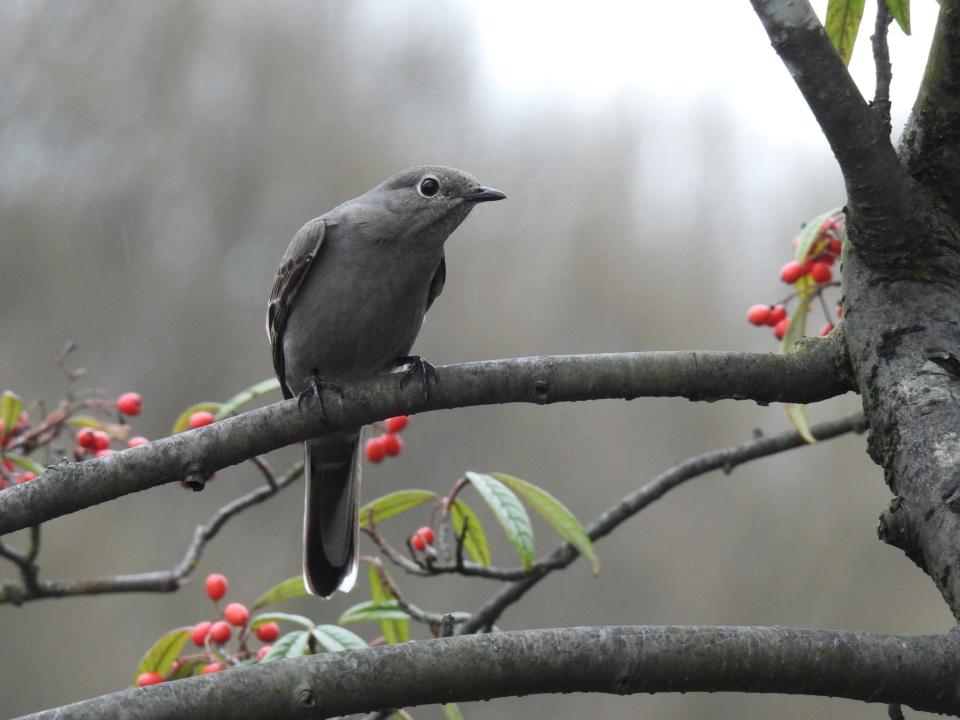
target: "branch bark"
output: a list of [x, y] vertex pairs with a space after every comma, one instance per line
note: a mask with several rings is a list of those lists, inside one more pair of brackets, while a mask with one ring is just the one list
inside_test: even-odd
[[301, 410], [296, 399], [270, 405], [203, 427], [105, 457], [78, 463], [65, 462], [51, 466], [39, 478], [0, 493], [0, 536], [137, 491], [180, 479], [190, 472], [207, 474], [269, 451], [339, 428], [363, 425], [392, 415], [487, 404], [520, 402], [542, 404], [610, 398], [631, 399], [642, 396], [682, 396], [692, 400], [751, 399], [760, 402], [814, 402], [851, 390], [845, 355], [838, 339], [829, 338], [805, 343], [796, 354], [784, 355], [725, 352], [661, 352], [568, 356], [551, 356], [487, 361], [439, 367], [428, 400], [416, 382], [401, 386], [401, 374], [395, 373], [344, 385], [342, 396], [326, 395], [323, 414], [316, 403], [305, 402]]
[[834, 696], [871, 702], [906, 704], [920, 711], [960, 714], [960, 637], [955, 635], [915, 637], [773, 627], [598, 627], [524, 631], [437, 639], [347, 652], [325, 653], [298, 660], [279, 661], [143, 688], [126, 690], [29, 716], [36, 720], [68, 717], [79, 720], [108, 717], [165, 718], [193, 717], [242, 718], [317, 718], [398, 707], [540, 693], [599, 692], [622, 695], [653, 692], [736, 691]]

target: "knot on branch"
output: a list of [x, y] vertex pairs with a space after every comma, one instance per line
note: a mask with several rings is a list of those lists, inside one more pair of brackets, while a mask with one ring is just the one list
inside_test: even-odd
[[892, 546], [900, 549], [916, 564], [922, 569], [925, 569], [920, 551], [908, 512], [907, 512], [903, 498], [897, 497], [891, 501], [889, 508], [880, 514], [877, 531], [880, 540]]
[[196, 492], [202, 491], [205, 487], [206, 482], [209, 480], [212, 474], [206, 467], [199, 463], [191, 463], [187, 468], [183, 480], [184, 484], [192, 490]]

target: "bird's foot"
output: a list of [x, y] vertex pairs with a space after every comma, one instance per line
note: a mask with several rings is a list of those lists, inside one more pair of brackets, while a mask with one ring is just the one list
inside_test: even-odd
[[395, 363], [397, 368], [407, 366], [400, 381], [401, 390], [415, 375], [419, 375], [422, 387], [424, 402], [428, 401], [430, 396], [430, 383], [439, 384], [439, 379], [436, 373], [434, 366], [427, 361], [421, 356], [405, 356], [396, 359]]
[[298, 395], [298, 408], [302, 410], [302, 406], [305, 399], [315, 399], [318, 403], [321, 421], [326, 423], [326, 414], [323, 395], [323, 390], [329, 390], [335, 393], [342, 399], [343, 395], [342, 390], [338, 384], [334, 382], [322, 379], [317, 372], [313, 372], [306, 380], [306, 386], [302, 392]]

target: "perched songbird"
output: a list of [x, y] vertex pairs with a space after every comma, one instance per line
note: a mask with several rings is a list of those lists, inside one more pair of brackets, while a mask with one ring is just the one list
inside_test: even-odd
[[[505, 199], [504, 193], [483, 186], [469, 173], [442, 166], [419, 166], [398, 173], [358, 198], [350, 200], [304, 225], [293, 238], [277, 271], [268, 307], [267, 330], [272, 347], [274, 367], [286, 398], [318, 392], [341, 381], [368, 377], [391, 370], [405, 362], [428, 309], [443, 289], [445, 278], [444, 242], [479, 202]], [[311, 592], [328, 598], [337, 588], [347, 592], [356, 580], [360, 481], [360, 428], [348, 428], [306, 442], [305, 478], [304, 580]]]

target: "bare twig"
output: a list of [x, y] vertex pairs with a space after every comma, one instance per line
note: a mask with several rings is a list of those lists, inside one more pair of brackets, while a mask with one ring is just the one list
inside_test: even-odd
[[[669, 469], [611, 507], [586, 526], [587, 535], [593, 540], [604, 537], [625, 521], [682, 483], [717, 469], [728, 472], [740, 464], [795, 448], [808, 446], [793, 429], [774, 436], [757, 438], [740, 445], [714, 451], [690, 458]], [[556, 548], [547, 558], [536, 563], [530, 569], [530, 575], [504, 587], [491, 597], [459, 630], [460, 635], [490, 628], [505, 609], [517, 601], [550, 572], [569, 566], [580, 554], [571, 544], [565, 543]], [[864, 428], [863, 414], [859, 412], [844, 418], [819, 424], [810, 429], [818, 440], [829, 439], [852, 432], [862, 432]]]
[[874, 33], [871, 38], [876, 72], [876, 84], [874, 98], [870, 106], [880, 119], [887, 137], [891, 132], [891, 103], [889, 94], [892, 77], [892, 70], [887, 39], [889, 26], [892, 20], [891, 16], [884, 0], [877, 0], [877, 13]]

